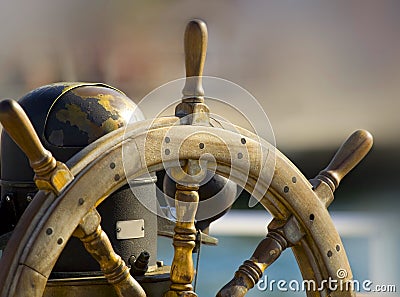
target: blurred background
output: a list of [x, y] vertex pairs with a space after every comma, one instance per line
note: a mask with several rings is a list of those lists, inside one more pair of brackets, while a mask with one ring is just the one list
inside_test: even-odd
[[[312, 178], [327, 165], [338, 147], [355, 130], [361, 128], [369, 130], [374, 135], [374, 147], [365, 160], [342, 181], [330, 210], [342, 236], [356, 279], [372, 279], [383, 284], [397, 282], [400, 291], [400, 259], [397, 253], [400, 238], [398, 229], [400, 198], [399, 182], [400, 106], [400, 1], [305, 1], [215, 1], [173, 0], [169, 1], [51, 0], [21, 1], [3, 1], [0, 5], [0, 98], [19, 98], [29, 91], [42, 85], [60, 81], [101, 81], [121, 89], [137, 103], [149, 92], [161, 85], [184, 76], [183, 34], [186, 22], [192, 18], [201, 18], [207, 23], [209, 32], [208, 52], [204, 74], [230, 80], [248, 90], [260, 103], [268, 116], [275, 133], [277, 147], [293, 161], [308, 178]], [[235, 210], [211, 227], [211, 232], [220, 238], [220, 247], [204, 249], [199, 268], [198, 292], [200, 296], [211, 295], [230, 279], [235, 269], [251, 254], [257, 243], [265, 234], [264, 227], [270, 218], [257, 208], [248, 210], [245, 194], [234, 205]], [[301, 278], [293, 256], [288, 252], [270, 270], [271, 277]], [[160, 256], [169, 259], [170, 253], [162, 254], [165, 249], [172, 253], [171, 243], [161, 239]], [[255, 217], [259, 218], [246, 229], [233, 234], [237, 221], [242, 225]], [[250, 296], [264, 296], [267, 292], [253, 291]]]

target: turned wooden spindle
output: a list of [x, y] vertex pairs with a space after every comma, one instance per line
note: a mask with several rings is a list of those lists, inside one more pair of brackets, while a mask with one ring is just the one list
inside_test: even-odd
[[116, 254], [106, 233], [102, 229], [100, 225], [101, 218], [97, 211], [93, 209], [85, 216], [73, 235], [81, 240], [85, 248], [100, 265], [100, 267], [107, 281], [113, 286], [119, 297], [145, 297], [146, 295], [143, 289], [140, 285], [130, 274], [129, 269], [119, 255]]
[[190, 296], [197, 296], [193, 291], [192, 282], [194, 278], [194, 268], [192, 254], [193, 248], [195, 247], [196, 231], [194, 222], [199, 200], [198, 187], [185, 186], [177, 184], [177, 188], [175, 196], [175, 203], [177, 220], [174, 230], [175, 233], [173, 238], [174, 254], [171, 270], [171, 283], [170, 290], [164, 295], [165, 297]]
[[7, 133], [28, 157], [30, 165], [35, 173], [34, 179], [37, 186], [40, 190], [48, 190], [52, 191], [58, 195], [62, 190], [73, 178], [73, 177], [66, 165], [60, 162], [57, 162], [50, 152], [44, 148], [32, 124], [21, 106], [14, 100], [7, 99], [0, 102], [0, 121]]
[[[196, 240], [195, 217], [199, 201], [198, 191], [200, 179], [195, 176], [199, 166], [198, 160], [187, 160], [182, 170], [187, 173], [190, 182], [177, 179], [175, 198], [175, 204], [177, 219], [174, 231], [175, 233], [173, 238], [174, 254], [171, 270], [171, 283], [170, 290], [163, 295], [166, 297], [189, 296], [198, 296], [193, 291], [192, 282], [194, 278], [194, 269], [192, 255]], [[207, 28], [205, 23], [200, 20], [192, 20], [187, 25], [184, 38], [186, 77], [185, 85], [182, 92], [183, 96], [182, 101], [175, 109], [175, 114], [181, 118], [181, 124], [192, 125], [209, 125], [209, 112], [208, 108], [204, 103], [204, 91], [202, 85], [202, 78], [207, 46]]]
[[349, 173], [367, 154], [370, 150], [373, 144], [373, 137], [368, 131], [364, 130], [357, 130], [346, 140], [338, 150], [331, 161], [328, 166], [319, 173], [316, 178], [325, 182], [328, 184], [332, 191], [335, 191], [343, 177]]
[[182, 92], [183, 96], [183, 101], [204, 103], [204, 91], [202, 85], [202, 77], [206, 55], [208, 35], [207, 31], [207, 27], [204, 21], [196, 19], [189, 22], [186, 28], [184, 39], [185, 60], [186, 74], [186, 81]]
[[269, 231], [265, 239], [260, 242], [250, 259], [245, 261], [238, 269], [235, 273], [233, 279], [226, 284], [217, 294], [217, 297], [229, 297], [233, 296], [238, 297], [242, 297], [246, 295], [248, 291], [256, 285], [262, 276], [264, 271], [279, 258], [283, 251], [288, 247], [288, 243], [284, 235], [281, 230], [269, 230]]
[[26, 155], [28, 158], [31, 166], [37, 175], [38, 174], [50, 171], [56, 167], [56, 161], [49, 151], [43, 147], [35, 130], [26, 114], [22, 108], [16, 101], [7, 99], [0, 102], [0, 120], [4, 128], [10, 136]]

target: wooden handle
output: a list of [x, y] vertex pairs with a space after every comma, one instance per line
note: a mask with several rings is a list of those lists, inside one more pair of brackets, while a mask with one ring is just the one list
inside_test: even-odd
[[196, 19], [189, 22], [186, 28], [184, 39], [185, 60], [186, 74], [186, 82], [182, 92], [183, 94], [183, 99], [192, 99], [201, 101], [204, 94], [201, 77], [203, 74], [204, 65], [206, 56], [207, 44], [208, 36], [206, 23], [201, 20]]
[[41, 143], [38, 136], [25, 112], [19, 104], [13, 100], [8, 99], [0, 101], [0, 121], [6, 131], [9, 135], [27, 156], [34, 171], [39, 175], [44, 172], [47, 172], [56, 166], [56, 162], [49, 151], [46, 150]]
[[80, 224], [73, 233], [74, 236], [79, 238], [83, 243], [85, 248], [100, 265], [106, 279], [114, 288], [119, 297], [146, 297], [146, 293], [137, 281], [129, 274], [129, 269], [119, 255], [115, 252], [111, 243], [106, 233], [102, 229], [100, 224], [101, 220], [100, 214], [94, 208], [85, 215]]
[[373, 143], [373, 137], [368, 131], [364, 130], [357, 130], [344, 142], [335, 155], [327, 167], [318, 174], [317, 179], [320, 179], [328, 183], [333, 192], [337, 188], [339, 184], [343, 177], [347, 174], [365, 157], [371, 148]]

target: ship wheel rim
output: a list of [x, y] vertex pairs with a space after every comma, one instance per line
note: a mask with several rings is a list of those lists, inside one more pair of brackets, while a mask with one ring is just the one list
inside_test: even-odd
[[[115, 159], [121, 158], [122, 143], [128, 141], [134, 141], [136, 145], [151, 134], [153, 140], [156, 144], [164, 139], [166, 132], [176, 120], [176, 116], [148, 121], [128, 128], [127, 132], [122, 128], [98, 140], [73, 157], [67, 164], [75, 178], [58, 197], [49, 192], [39, 191], [16, 228], [20, 232], [12, 236], [10, 243], [18, 245], [13, 248], [6, 249], [1, 260], [3, 273], [0, 272], [1, 297], [18, 295], [21, 290], [31, 289], [34, 296], [41, 296], [52, 268], [70, 236], [85, 214], [91, 209], [99, 204], [118, 188], [126, 184], [125, 171]], [[312, 196], [312, 201], [317, 207], [313, 213], [314, 217], [313, 222], [305, 222], [308, 216], [303, 209], [287, 209], [290, 204], [284, 194], [287, 190], [282, 187], [277, 187], [283, 182], [275, 178], [284, 178], [285, 172], [277, 172], [280, 162], [284, 170], [291, 169], [290, 174], [297, 176], [296, 186], [300, 185], [309, 189], [309, 194], [313, 193], [310, 185], [305, 178], [289, 160], [277, 151], [277, 163], [271, 186], [267, 193], [263, 196], [268, 202], [283, 200], [286, 208], [282, 213], [277, 215], [276, 211], [266, 208], [275, 217], [286, 218], [290, 215], [295, 215], [306, 229], [307, 234], [293, 250], [304, 279], [313, 279], [318, 283], [328, 277], [336, 277], [335, 273], [338, 268], [347, 270], [347, 280], [352, 278], [350, 267], [343, 247], [337, 259], [326, 259], [326, 245], [315, 237], [315, 232], [319, 232], [315, 218], [322, 220], [324, 225], [323, 229], [330, 234], [324, 234], [323, 241], [333, 242], [342, 246], [340, 238], [326, 209], [316, 195]], [[218, 132], [223, 140], [229, 141], [233, 136], [240, 140], [245, 134], [248, 139], [255, 141], [259, 138], [241, 127], [237, 133], [219, 128], [186, 126], [174, 126], [182, 137], [196, 130]], [[108, 168], [107, 174], [101, 173], [108, 183], [101, 181], [108, 186], [102, 187], [97, 185], [90, 190], [102, 192], [90, 200], [89, 193], [77, 195], [83, 184], [98, 173], [99, 168]], [[130, 177], [140, 176], [148, 170], [153, 171], [162, 169], [165, 162], [160, 158], [130, 174]], [[217, 165], [216, 173], [225, 176], [228, 168], [233, 171], [241, 169], [225, 164], [217, 155], [216, 159]], [[67, 226], [55, 223], [64, 210], [71, 215], [68, 219], [71, 225]], [[307, 296], [325, 296], [330, 293], [324, 290], [319, 292], [307, 292]], [[341, 292], [337, 294], [333, 292], [331, 296], [353, 296], [353, 292]], [[253, 185], [251, 179], [247, 178], [245, 184], [251, 189]], [[146, 155], [142, 148], [138, 148], [139, 155]], [[291, 188], [289, 193], [295, 192], [295, 188]], [[118, 165], [110, 167], [110, 162]], [[151, 129], [145, 132], [150, 123]], [[52, 234], [47, 234], [50, 227]], [[189, 153], [189, 157], [197, 157]]]

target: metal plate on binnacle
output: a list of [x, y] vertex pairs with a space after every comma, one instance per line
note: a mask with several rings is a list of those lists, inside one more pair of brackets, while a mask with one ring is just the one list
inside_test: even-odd
[[136, 220], [116, 221], [116, 236], [118, 240], [129, 239], [139, 238], [143, 238], [145, 230], [144, 225], [144, 221], [143, 219], [140, 219]]

